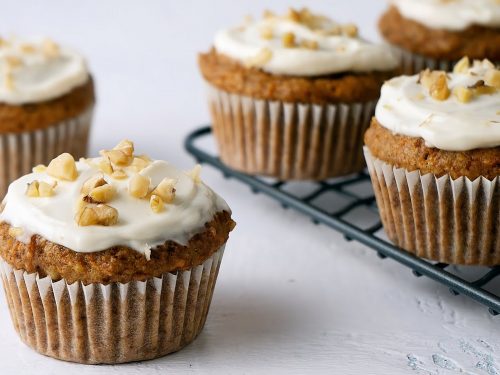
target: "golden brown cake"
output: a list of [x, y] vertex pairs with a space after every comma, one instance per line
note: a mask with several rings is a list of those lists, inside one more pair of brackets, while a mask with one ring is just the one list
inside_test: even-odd
[[359, 37], [357, 27], [352, 24], [341, 25], [322, 15], [313, 14], [307, 9], [298, 10], [290, 9], [286, 15], [280, 17], [267, 11], [261, 20], [252, 20], [241, 26], [224, 30], [216, 34], [213, 49], [199, 56], [200, 69], [207, 84], [213, 128], [222, 161], [233, 168], [247, 173], [271, 176], [282, 180], [305, 179], [319, 180], [357, 172], [364, 168], [362, 153], [362, 135], [369, 124], [383, 81], [394, 75], [398, 61], [387, 46], [371, 44]]
[[389, 43], [401, 50], [403, 61], [403, 69], [406, 74], [412, 74], [417, 73], [426, 68], [446, 70], [451, 70], [452, 66], [465, 55], [474, 60], [487, 58], [494, 62], [500, 62], [500, 4], [495, 0], [471, 0], [453, 1], [431, 0], [394, 0], [389, 8], [382, 16], [379, 21], [379, 28], [382, 35]]
[[[119, 363], [155, 358], [180, 349], [195, 339], [203, 327], [208, 311], [226, 241], [234, 225], [228, 205], [201, 181], [199, 165], [189, 172], [181, 172], [168, 163], [135, 154], [133, 142], [123, 141], [113, 149], [101, 151], [102, 157], [75, 161], [70, 154], [65, 153], [52, 160], [48, 166], [41, 166], [11, 184], [0, 215], [0, 268], [14, 325], [24, 342], [42, 354], [65, 360], [83, 363]], [[30, 305], [29, 313], [22, 307]]]
[[61, 152], [68, 151], [78, 158], [86, 155], [92, 113], [95, 101], [94, 85], [83, 57], [69, 48], [61, 46], [48, 38], [28, 39], [10, 38], [4, 39], [0, 37], [0, 143], [8, 145], [0, 156], [0, 197], [3, 197], [10, 182], [30, 171], [33, 165], [46, 164]]
[[416, 255], [440, 262], [473, 265], [500, 265], [500, 213], [499, 209], [500, 183], [500, 71], [490, 62], [477, 60], [472, 63], [465, 57], [456, 65], [453, 73], [427, 70], [416, 76], [403, 76], [392, 79], [383, 86], [375, 117], [365, 136], [365, 154], [383, 224], [389, 238], [398, 246]]

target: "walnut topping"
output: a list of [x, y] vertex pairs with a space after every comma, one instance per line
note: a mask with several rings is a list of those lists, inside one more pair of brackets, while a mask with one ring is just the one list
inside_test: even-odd
[[152, 194], [155, 195], [159, 196], [165, 203], [172, 203], [175, 197], [175, 193], [176, 189], [175, 188], [176, 180], [172, 179], [164, 178], [157, 187], [153, 190]]
[[286, 18], [291, 21], [299, 23], [301, 22], [301, 12], [298, 11], [292, 8], [289, 8], [287, 13], [285, 17]]
[[76, 168], [76, 164], [73, 156], [68, 153], [63, 153], [54, 159], [50, 162], [47, 168], [47, 173], [51, 176], [63, 180], [74, 181], [78, 177], [78, 173]]
[[264, 65], [272, 59], [272, 52], [271, 50], [267, 48], [263, 48], [257, 55], [252, 58], [247, 60], [244, 64], [248, 67], [258, 67]]
[[90, 191], [89, 196], [92, 200], [94, 202], [101, 203], [105, 203], [109, 202], [115, 197], [116, 193], [116, 189], [111, 185], [106, 183], [104, 185], [96, 187]]
[[148, 177], [138, 174], [136, 174], [130, 179], [129, 184], [129, 194], [134, 197], [139, 198], [143, 198], [147, 196], [149, 192], [150, 179]]
[[269, 10], [264, 10], [263, 14], [263, 18], [266, 19], [275, 18], [276, 16], [277, 15], [273, 12]]
[[446, 73], [442, 71], [431, 71], [427, 69], [421, 72], [419, 78], [418, 82], [422, 84], [422, 86], [428, 89], [431, 97], [437, 100], [443, 101], [449, 98], [450, 94], [450, 90], [448, 86]]
[[9, 67], [14, 68], [21, 66], [23, 63], [22, 59], [16, 56], [5, 56], [5, 60]]
[[260, 34], [261, 38], [268, 40], [273, 39], [274, 35], [273, 29], [270, 27], [265, 27], [260, 30]]
[[33, 53], [37, 50], [36, 49], [33, 45], [28, 43], [23, 43], [25, 44], [21, 44], [20, 47], [21, 52], [26, 53]]
[[313, 40], [305, 40], [305, 39], [301, 41], [300, 46], [304, 48], [315, 50], [319, 49], [319, 45], [317, 41]]
[[486, 85], [484, 80], [479, 80], [473, 85], [469, 86], [469, 90], [470, 89], [474, 90], [474, 94], [477, 95], [489, 95], [493, 94], [498, 90], [494, 87]]
[[486, 72], [485, 77], [485, 83], [489, 86], [493, 87], [497, 89], [500, 89], [500, 70], [496, 69], [491, 69]]
[[153, 212], [158, 213], [162, 212], [164, 209], [164, 204], [163, 200], [160, 196], [153, 194], [150, 199], [150, 206]]
[[201, 166], [202, 165], [198, 164], [194, 166], [192, 170], [187, 172], [187, 175], [192, 179], [194, 183], [199, 184], [201, 181]]
[[138, 157], [134, 157], [133, 162], [132, 160], [131, 167], [137, 172], [139, 172], [148, 166], [151, 162], [152, 161], [148, 160], [149, 158], [141, 156], [136, 156]]
[[76, 225], [83, 226], [88, 226], [95, 225], [108, 226], [115, 225], [118, 220], [118, 211], [114, 208], [110, 206], [103, 204], [92, 204], [85, 203], [81, 204], [75, 217]]
[[92, 190], [98, 187], [100, 187], [107, 184], [106, 180], [104, 179], [102, 175], [97, 175], [90, 178], [86, 181], [84, 183], [82, 186], [81, 190], [81, 194], [85, 196], [89, 195]]
[[287, 32], [283, 34], [282, 39], [283, 46], [287, 48], [292, 48], [296, 46], [296, 38], [294, 33], [291, 32]]
[[341, 27], [343, 34], [345, 35], [353, 38], [358, 36], [359, 32], [358, 27], [354, 24], [346, 24]]
[[18, 227], [10, 227], [8, 231], [8, 233], [10, 236], [15, 238], [20, 236], [23, 235], [24, 231], [22, 228]]
[[119, 170], [115, 170], [111, 175], [112, 178], [119, 180], [127, 178], [128, 176], [126, 172], [120, 169]]
[[105, 150], [101, 151], [101, 155], [108, 158], [114, 164], [120, 166], [126, 166], [130, 165], [133, 159], [134, 146], [132, 142], [127, 140], [121, 141], [121, 142], [111, 150]]
[[43, 42], [42, 46], [42, 50], [45, 56], [49, 58], [55, 58], [59, 56], [60, 54], [60, 48], [58, 44], [53, 41], [49, 39], [45, 39]]
[[57, 186], [57, 182], [54, 182], [52, 185], [42, 181], [40, 182], [36, 180], [28, 184], [27, 188], [26, 193], [27, 196], [32, 198], [45, 197], [49, 197], [53, 196], [55, 187]]
[[15, 87], [13, 74], [12, 71], [12, 70], [9, 65], [6, 65], [3, 72], [3, 79], [4, 87], [9, 91], [13, 91]]
[[32, 168], [32, 172], [35, 173], [42, 173], [46, 171], [47, 167], [45, 165], [41, 164], [38, 165]]
[[468, 57], [464, 57], [459, 61], [458, 61], [454, 67], [453, 72], [456, 73], [466, 73], [470, 67], [470, 61]]
[[106, 174], [111, 175], [114, 171], [110, 159], [107, 157], [103, 157], [99, 162], [98, 166], [99, 170]]
[[453, 94], [457, 97], [458, 101], [465, 103], [470, 102], [473, 96], [473, 90], [470, 89], [462, 86], [458, 86], [453, 90]]

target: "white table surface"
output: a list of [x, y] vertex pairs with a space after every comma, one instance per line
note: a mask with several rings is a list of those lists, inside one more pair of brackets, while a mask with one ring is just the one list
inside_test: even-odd
[[[454, 297], [443, 287], [429, 280], [416, 278], [406, 269], [389, 260], [380, 260], [374, 252], [354, 242], [346, 243], [341, 235], [323, 226], [315, 226], [305, 217], [295, 212], [282, 210], [278, 204], [263, 196], [251, 195], [246, 187], [234, 181], [224, 180], [218, 172], [206, 166], [203, 171], [203, 179], [225, 198], [233, 209], [238, 226], [230, 238], [205, 330], [194, 343], [180, 352], [154, 361], [116, 366], [88, 366], [65, 363], [36, 354], [21, 343], [13, 329], [3, 295], [0, 299], [0, 374], [69, 374], [180, 374], [187, 373], [230, 374], [278, 373], [289, 374], [319, 373], [342, 374], [500, 374], [498, 358], [500, 318], [491, 317], [485, 308], [462, 296]], [[258, 14], [272, 2], [263, 0], [97, 1], [9, 1], [3, 0], [0, 15], [0, 33], [34, 34], [49, 35], [77, 46], [87, 55], [97, 82], [99, 102], [91, 146], [93, 153], [126, 137], [135, 140], [137, 148], [157, 158], [166, 159], [186, 169], [194, 162], [182, 148], [183, 136], [198, 125], [208, 121], [203, 85], [196, 65], [196, 52], [208, 49], [216, 28], [239, 21], [244, 14]], [[308, 0], [308, 6], [328, 13], [344, 22], [354, 21], [361, 25], [365, 36], [376, 39], [376, 18], [385, 6], [382, 0]], [[280, 10], [291, 4], [300, 5], [297, 1], [272, 0], [273, 9]]]

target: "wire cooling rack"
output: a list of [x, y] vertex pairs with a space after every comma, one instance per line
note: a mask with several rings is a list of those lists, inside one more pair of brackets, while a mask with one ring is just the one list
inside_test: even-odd
[[346, 177], [319, 182], [286, 182], [248, 175], [235, 171], [221, 162], [211, 146], [203, 145], [212, 140], [211, 128], [207, 126], [190, 133], [185, 140], [185, 148], [200, 163], [206, 163], [221, 171], [226, 178], [233, 178], [249, 186], [254, 193], [262, 193], [276, 200], [285, 208], [292, 208], [308, 216], [317, 224], [323, 224], [342, 233], [348, 241], [356, 240], [377, 252], [381, 258], [390, 258], [411, 269], [416, 277], [425, 276], [448, 287], [451, 293], [455, 295], [463, 294], [486, 306], [492, 315], [500, 315], [500, 288], [494, 288], [494, 281], [500, 281], [500, 277], [495, 280], [500, 274], [500, 267], [459, 267], [441, 263], [433, 263], [408, 253], [401, 249], [392, 245], [385, 237], [379, 217], [369, 175], [364, 172]]

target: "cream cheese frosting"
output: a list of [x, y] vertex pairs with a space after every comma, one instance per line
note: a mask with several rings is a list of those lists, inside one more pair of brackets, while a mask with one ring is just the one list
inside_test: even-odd
[[269, 14], [261, 20], [248, 22], [243, 26], [226, 29], [221, 31], [216, 34], [214, 45], [216, 51], [247, 65], [254, 65], [269, 73], [296, 76], [316, 76], [346, 72], [363, 72], [392, 70], [398, 66], [398, 59], [388, 46], [370, 43], [358, 37], [355, 25], [341, 25], [323, 16], [314, 15], [306, 9], [299, 12], [292, 9], [287, 16], [281, 17]]
[[479, 25], [489, 27], [500, 27], [500, 2], [497, 0], [391, 0], [390, 2], [395, 5], [403, 16], [418, 22], [430, 28], [458, 31], [463, 30], [473, 25]]
[[48, 38], [37, 38], [23, 39], [15, 37], [6, 39], [0, 38], [0, 102], [15, 105], [45, 101], [56, 98], [68, 93], [73, 89], [85, 83], [90, 77], [85, 59], [79, 54], [71, 49], [57, 44]]
[[[159, 160], [152, 161], [140, 171], [133, 165], [121, 168], [121, 179], [116, 179], [102, 172], [99, 165], [102, 158], [94, 158], [75, 162], [78, 175], [74, 181], [69, 181], [55, 178], [44, 169], [24, 176], [12, 183], [4, 200], [4, 209], [0, 215], [0, 219], [20, 231], [16, 236], [21, 241], [28, 242], [33, 234], [37, 234], [53, 242], [78, 252], [94, 252], [120, 245], [132, 248], [149, 256], [150, 249], [170, 239], [185, 246], [192, 236], [204, 230], [204, 225], [213, 219], [217, 212], [230, 211], [225, 201], [216, 194], [195, 175], [180, 171], [167, 162]], [[116, 224], [108, 226], [93, 225], [79, 226], [75, 220], [78, 203], [82, 198], [81, 192], [83, 184], [91, 178], [100, 175], [117, 191], [114, 198], [107, 204], [118, 211], [118, 220]], [[166, 203], [162, 212], [153, 212], [149, 199], [140, 199], [130, 195], [129, 186], [131, 180], [137, 173], [151, 180], [149, 185], [153, 188], [166, 178], [174, 180], [175, 198], [171, 203]], [[34, 198], [27, 195], [27, 186], [34, 181], [45, 182], [51, 186], [57, 182], [52, 196]]]
[[[473, 65], [447, 74], [447, 83], [450, 96], [445, 100], [436, 100], [422, 83], [418, 75], [396, 77], [385, 83], [382, 88], [380, 100], [376, 108], [376, 119], [381, 125], [395, 133], [412, 137], [420, 137], [424, 139], [427, 146], [450, 151], [465, 151], [480, 148], [487, 148], [500, 146], [500, 106], [499, 73], [488, 60], [483, 61], [475, 61]], [[494, 86], [481, 87], [485, 93], [476, 93], [474, 88], [488, 80], [495, 79]]]

